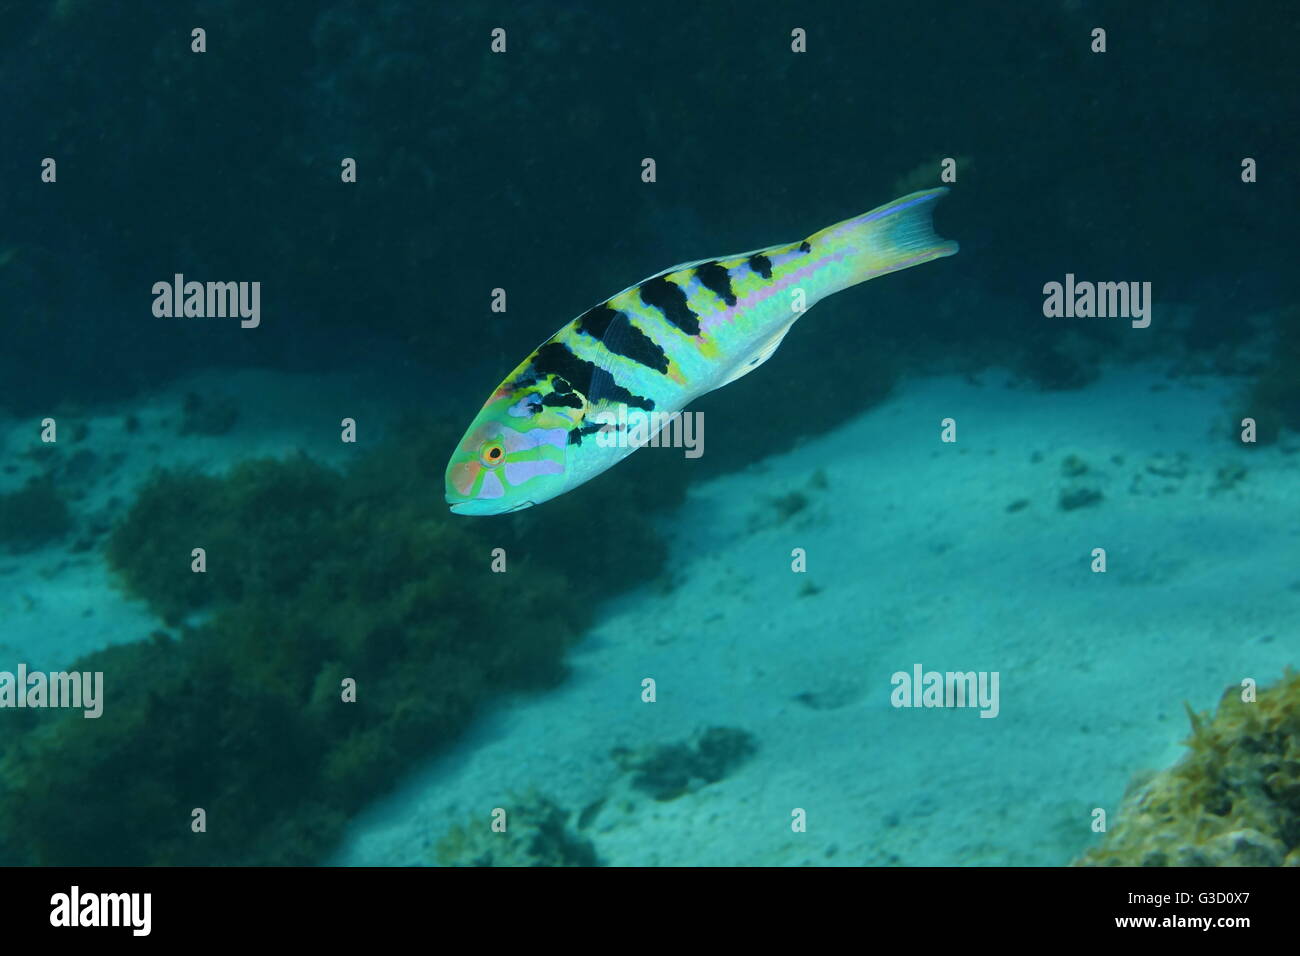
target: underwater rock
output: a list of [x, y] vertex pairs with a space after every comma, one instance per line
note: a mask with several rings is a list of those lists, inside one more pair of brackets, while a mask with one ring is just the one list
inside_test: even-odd
[[1212, 720], [1189, 711], [1193, 735], [1185, 742], [1190, 750], [1176, 765], [1135, 786], [1119, 810], [1117, 821], [1100, 845], [1085, 852], [1074, 865], [1205, 866], [1265, 866], [1300, 865], [1300, 673], [1289, 673], [1278, 684], [1259, 692], [1257, 702], [1243, 702], [1241, 688], [1228, 687]]
[[1105, 498], [1100, 486], [1104, 477], [1097, 474], [1089, 464], [1078, 455], [1071, 453], [1061, 459], [1060, 470], [1063, 480], [1058, 497], [1058, 507], [1064, 512], [1097, 505]]
[[610, 753], [620, 768], [632, 774], [631, 785], [659, 801], [668, 801], [723, 779], [757, 752], [757, 742], [751, 733], [735, 728], [713, 727], [696, 734], [690, 741], [668, 744], [652, 745], [635, 749], [620, 747]]
[[1104, 496], [1099, 489], [1088, 487], [1082, 487], [1063, 490], [1060, 495], [1058, 504], [1062, 511], [1072, 511], [1080, 508], [1096, 506], [1102, 501]]
[[1074, 454], [1071, 454], [1062, 459], [1061, 466], [1062, 475], [1068, 478], [1080, 477], [1089, 471], [1089, 465], [1078, 456]]
[[[568, 828], [570, 813], [548, 797], [536, 793], [511, 800], [508, 805], [493, 810], [497, 817], [485, 815], [455, 826], [439, 841], [434, 850], [433, 859], [441, 866], [536, 867], [588, 867], [602, 865], [591, 842]], [[494, 819], [504, 820], [504, 829], [494, 828]]]

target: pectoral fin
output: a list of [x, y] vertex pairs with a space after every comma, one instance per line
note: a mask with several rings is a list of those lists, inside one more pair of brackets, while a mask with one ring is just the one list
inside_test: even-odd
[[732, 372], [718, 387], [722, 387], [735, 381], [757, 368], [769, 359], [777, 350], [793, 323], [793, 318], [790, 323], [778, 330], [772, 337], [760, 344], [758, 348], [735, 368]]

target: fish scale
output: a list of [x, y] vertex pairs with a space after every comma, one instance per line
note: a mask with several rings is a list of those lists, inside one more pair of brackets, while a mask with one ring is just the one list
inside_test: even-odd
[[828, 295], [875, 277], [956, 253], [958, 244], [936, 237], [931, 224], [932, 205], [948, 191], [942, 188], [915, 193], [821, 230], [803, 241], [678, 265], [639, 282], [581, 314], [536, 349], [495, 389], [458, 444], [445, 473], [445, 494], [454, 513], [495, 514], [521, 510], [575, 488], [636, 450], [636, 446], [607, 441], [611, 418], [630, 411], [668, 415], [682, 411], [695, 399], [748, 373], [768, 359], [803, 312]]

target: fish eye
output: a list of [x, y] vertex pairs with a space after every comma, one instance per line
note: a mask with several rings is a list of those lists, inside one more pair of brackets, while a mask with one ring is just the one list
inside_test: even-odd
[[484, 444], [480, 451], [480, 459], [483, 464], [489, 467], [500, 464], [505, 458], [504, 448], [500, 441], [491, 441]]

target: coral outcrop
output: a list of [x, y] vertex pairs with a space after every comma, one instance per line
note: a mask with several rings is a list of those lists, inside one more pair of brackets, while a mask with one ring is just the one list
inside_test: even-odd
[[1213, 717], [1189, 711], [1193, 732], [1185, 743], [1189, 751], [1176, 765], [1131, 788], [1119, 812], [1118, 821], [1099, 846], [1090, 849], [1076, 862], [1081, 865], [1199, 866], [1300, 866], [1300, 673], [1290, 673], [1277, 684], [1259, 693], [1256, 702], [1243, 701], [1241, 688], [1229, 687]]

